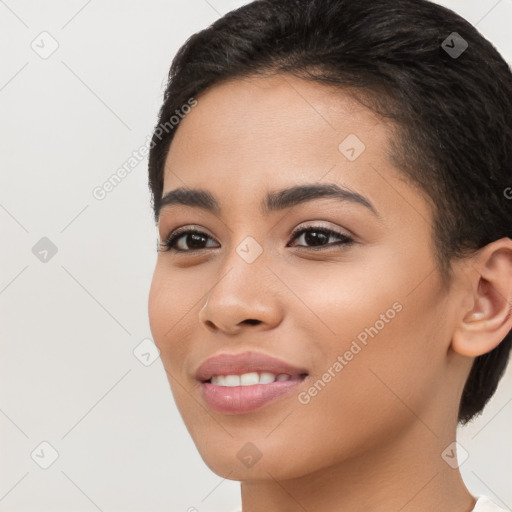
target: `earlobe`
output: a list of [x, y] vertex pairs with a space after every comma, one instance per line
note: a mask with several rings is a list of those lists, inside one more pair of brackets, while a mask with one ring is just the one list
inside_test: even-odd
[[[504, 238], [489, 244], [480, 250], [471, 263], [470, 291], [472, 295], [471, 308], [463, 313], [460, 321], [453, 335], [451, 346], [455, 352], [470, 357], [476, 357], [490, 351], [496, 347], [512, 329], [512, 239]], [[464, 303], [468, 304], [467, 297]]]

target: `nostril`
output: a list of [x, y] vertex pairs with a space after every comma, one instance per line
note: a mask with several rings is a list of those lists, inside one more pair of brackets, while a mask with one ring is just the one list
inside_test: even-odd
[[255, 319], [248, 319], [242, 322], [243, 323], [249, 323], [251, 325], [256, 325], [261, 322], [260, 321]]

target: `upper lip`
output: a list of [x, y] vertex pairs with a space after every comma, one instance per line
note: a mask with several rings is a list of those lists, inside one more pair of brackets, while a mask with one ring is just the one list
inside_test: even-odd
[[212, 376], [223, 375], [241, 375], [245, 373], [256, 372], [267, 372], [277, 374], [281, 374], [285, 373], [292, 376], [296, 375], [307, 374], [307, 370], [303, 368], [299, 368], [279, 359], [257, 352], [250, 351], [239, 353], [224, 353], [218, 354], [208, 359], [199, 366], [195, 374], [196, 379], [203, 382], [209, 380]]

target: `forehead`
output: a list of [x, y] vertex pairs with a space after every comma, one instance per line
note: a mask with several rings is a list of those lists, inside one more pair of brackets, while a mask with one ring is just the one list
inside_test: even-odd
[[[246, 155], [252, 161], [256, 152], [262, 160], [264, 156], [295, 162], [310, 157], [316, 160], [320, 154], [325, 159], [337, 159], [339, 155], [338, 145], [349, 133], [368, 140], [371, 130], [371, 145], [375, 146], [384, 144], [387, 131], [381, 120], [346, 93], [315, 82], [305, 81], [289, 75], [280, 75], [268, 78], [248, 78], [233, 80], [214, 86], [197, 97], [198, 103], [180, 123], [170, 148], [169, 159], [191, 158], [195, 160], [206, 159], [213, 163], [232, 161], [235, 153], [240, 160]], [[215, 146], [215, 154], [208, 151]]]

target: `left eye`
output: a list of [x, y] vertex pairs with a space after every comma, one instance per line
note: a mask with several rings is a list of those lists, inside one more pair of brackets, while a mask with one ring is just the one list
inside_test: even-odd
[[[341, 248], [348, 246], [354, 243], [354, 239], [344, 233], [340, 233], [326, 228], [313, 226], [297, 230], [292, 233], [292, 237], [287, 246], [294, 240], [302, 240], [306, 245], [298, 245], [298, 247], [308, 247], [314, 250], [324, 249], [327, 245], [328, 247], [337, 246]], [[171, 251], [178, 252], [191, 252], [200, 251], [209, 247], [201, 247], [208, 239], [213, 240], [210, 236], [203, 232], [193, 229], [189, 229], [170, 235], [164, 243], [160, 244], [163, 252]], [[338, 239], [338, 243], [328, 243], [331, 237]]]
[[[292, 241], [295, 240], [302, 239], [307, 244], [312, 244], [313, 247], [308, 247], [314, 250], [324, 249], [326, 243], [328, 247], [332, 246], [336, 246], [339, 248], [344, 248], [345, 246], [349, 246], [354, 243], [354, 239], [344, 233], [340, 233], [326, 228], [313, 226], [311, 227], [304, 228], [294, 231], [292, 234]], [[340, 242], [327, 244], [331, 237], [337, 238]], [[303, 245], [298, 247], [304, 247]]]

